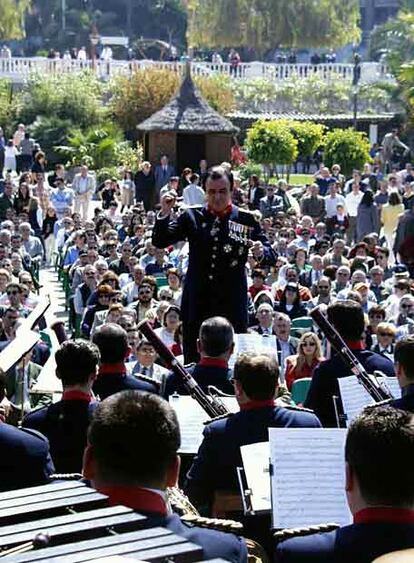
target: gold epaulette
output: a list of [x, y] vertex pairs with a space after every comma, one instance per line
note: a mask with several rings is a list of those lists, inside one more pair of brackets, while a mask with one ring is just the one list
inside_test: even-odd
[[216, 417], [210, 419], [204, 422], [204, 425], [210, 424], [210, 423], [227, 418], [235, 413], [228, 412], [230, 413], [223, 414]]
[[188, 524], [230, 533], [236, 533], [240, 534], [243, 530], [243, 525], [239, 522], [233, 520], [213, 518], [209, 518], [200, 516], [190, 515], [181, 516], [181, 520]]
[[279, 543], [283, 541], [297, 537], [301, 537], [310, 535], [318, 533], [323, 533], [332, 531], [339, 528], [339, 525], [334, 523], [328, 523], [306, 527], [279, 530], [274, 533], [273, 537], [276, 543]]
[[148, 376], [140, 374], [133, 374], [135, 375], [133, 376], [142, 381], [153, 384], [157, 387], [158, 391], [160, 390], [160, 383], [156, 380]]
[[285, 408], [289, 410], [293, 410], [299, 412], [304, 412], [312, 414], [315, 414], [313, 410], [311, 409], [306, 408], [297, 406], [298, 405], [289, 405], [285, 407]]

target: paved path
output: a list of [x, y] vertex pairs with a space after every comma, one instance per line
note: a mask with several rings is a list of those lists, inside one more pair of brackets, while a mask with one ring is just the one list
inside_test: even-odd
[[65, 294], [62, 288], [62, 285], [53, 267], [49, 267], [41, 270], [40, 273], [40, 284], [43, 286], [40, 291], [40, 295], [49, 295], [51, 300], [51, 306], [46, 313], [46, 321], [49, 327], [51, 320], [58, 318], [67, 321], [68, 315], [65, 309]]

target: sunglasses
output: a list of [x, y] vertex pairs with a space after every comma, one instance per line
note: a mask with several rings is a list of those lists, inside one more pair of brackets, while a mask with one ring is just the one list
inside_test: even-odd
[[305, 342], [300, 346], [304, 347], [308, 346], [311, 347], [315, 347], [316, 345], [316, 343], [314, 342]]
[[14, 290], [12, 291], [7, 291], [7, 295], [15, 295], [19, 294], [19, 291], [18, 290]]
[[140, 295], [150, 294], [153, 292], [150, 290], [144, 290], [146, 291], [141, 291], [137, 294]]
[[329, 289], [329, 286], [318, 286], [318, 289]]
[[401, 307], [403, 309], [409, 309], [413, 308], [413, 304], [402, 304]]
[[393, 337], [393, 334], [384, 332], [378, 332], [378, 336], [385, 337]]

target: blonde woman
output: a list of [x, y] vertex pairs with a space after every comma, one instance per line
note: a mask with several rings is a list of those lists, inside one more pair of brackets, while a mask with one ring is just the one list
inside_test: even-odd
[[312, 377], [314, 370], [324, 359], [322, 352], [321, 344], [320, 340], [316, 334], [312, 332], [307, 332], [302, 335], [299, 342], [297, 354], [287, 357], [286, 362], [286, 368], [285, 379], [288, 388], [290, 391], [295, 380], [305, 378]]

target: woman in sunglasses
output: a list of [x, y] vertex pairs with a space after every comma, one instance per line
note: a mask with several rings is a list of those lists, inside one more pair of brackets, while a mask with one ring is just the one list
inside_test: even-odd
[[291, 390], [294, 381], [299, 379], [312, 377], [315, 368], [324, 360], [320, 340], [316, 334], [312, 332], [305, 332], [300, 339], [298, 347], [298, 353], [287, 357], [286, 362], [286, 371], [285, 376], [288, 389]]
[[307, 316], [307, 311], [305, 306], [304, 306], [300, 297], [299, 288], [298, 284], [290, 282], [284, 288], [279, 302], [276, 302], [274, 307], [275, 311], [287, 314], [291, 320], [298, 317]]

